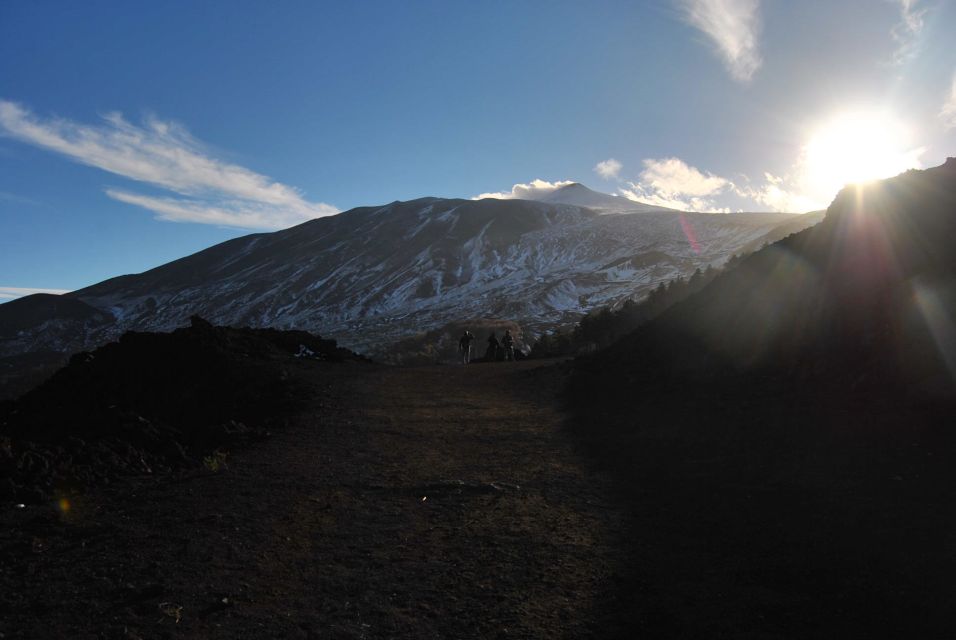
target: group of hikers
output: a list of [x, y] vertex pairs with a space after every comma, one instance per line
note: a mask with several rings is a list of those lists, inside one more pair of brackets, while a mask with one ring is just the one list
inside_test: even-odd
[[[499, 342], [493, 330], [487, 341], [488, 345], [485, 355], [485, 361], [496, 361], [500, 360], [515, 361], [515, 350], [514, 346], [515, 342], [510, 330], [506, 330], [504, 335]], [[472, 359], [472, 344], [475, 340], [475, 336], [470, 331], [465, 330], [459, 341], [459, 352], [462, 364], [469, 364]]]

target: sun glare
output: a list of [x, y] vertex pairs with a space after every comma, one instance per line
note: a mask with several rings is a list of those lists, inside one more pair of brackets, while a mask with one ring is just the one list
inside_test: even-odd
[[814, 191], [832, 198], [838, 190], [847, 184], [862, 182], [894, 176], [910, 168], [919, 168], [919, 157], [923, 149], [912, 149], [909, 129], [895, 117], [879, 113], [848, 113], [834, 118], [817, 129], [803, 150], [809, 185]]

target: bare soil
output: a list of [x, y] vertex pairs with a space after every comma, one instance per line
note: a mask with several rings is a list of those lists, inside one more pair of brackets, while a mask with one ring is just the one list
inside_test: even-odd
[[210, 463], [206, 468], [166, 476], [129, 478], [52, 505], [30, 506], [0, 514], [0, 638], [578, 638], [619, 636], [629, 624], [618, 597], [622, 568], [628, 566], [626, 511], [612, 498], [611, 479], [588, 466], [564, 427], [556, 396], [564, 376], [563, 369], [536, 361], [449, 367], [391, 368], [355, 363], [297, 363], [294, 375], [306, 381], [315, 396], [269, 439]]

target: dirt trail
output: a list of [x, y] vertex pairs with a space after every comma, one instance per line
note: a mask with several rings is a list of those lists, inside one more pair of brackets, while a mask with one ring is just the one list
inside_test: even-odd
[[591, 471], [563, 430], [555, 396], [562, 375], [532, 362], [404, 369], [353, 365], [304, 371], [313, 384], [318, 400], [273, 438], [229, 457], [227, 470], [194, 472], [174, 480], [139, 479], [74, 501], [66, 511], [34, 507], [5, 514], [0, 552], [5, 574], [0, 582], [0, 637], [144, 638], [369, 638], [610, 637], [620, 630], [615, 592], [616, 572], [623, 568], [624, 511], [611, 504], [609, 479]]

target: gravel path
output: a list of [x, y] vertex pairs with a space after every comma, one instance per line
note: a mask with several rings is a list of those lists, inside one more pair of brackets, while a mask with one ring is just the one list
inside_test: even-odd
[[555, 395], [562, 376], [560, 370], [526, 362], [404, 369], [362, 365], [301, 366], [319, 399], [271, 438], [226, 458], [227, 469], [195, 471], [175, 478], [135, 478], [70, 501], [69, 508], [33, 507], [0, 514], [0, 634], [6, 638], [503, 638], [610, 637], [624, 629], [620, 604], [614, 599], [624, 554], [625, 514], [610, 498], [610, 479], [588, 468], [564, 430]]

